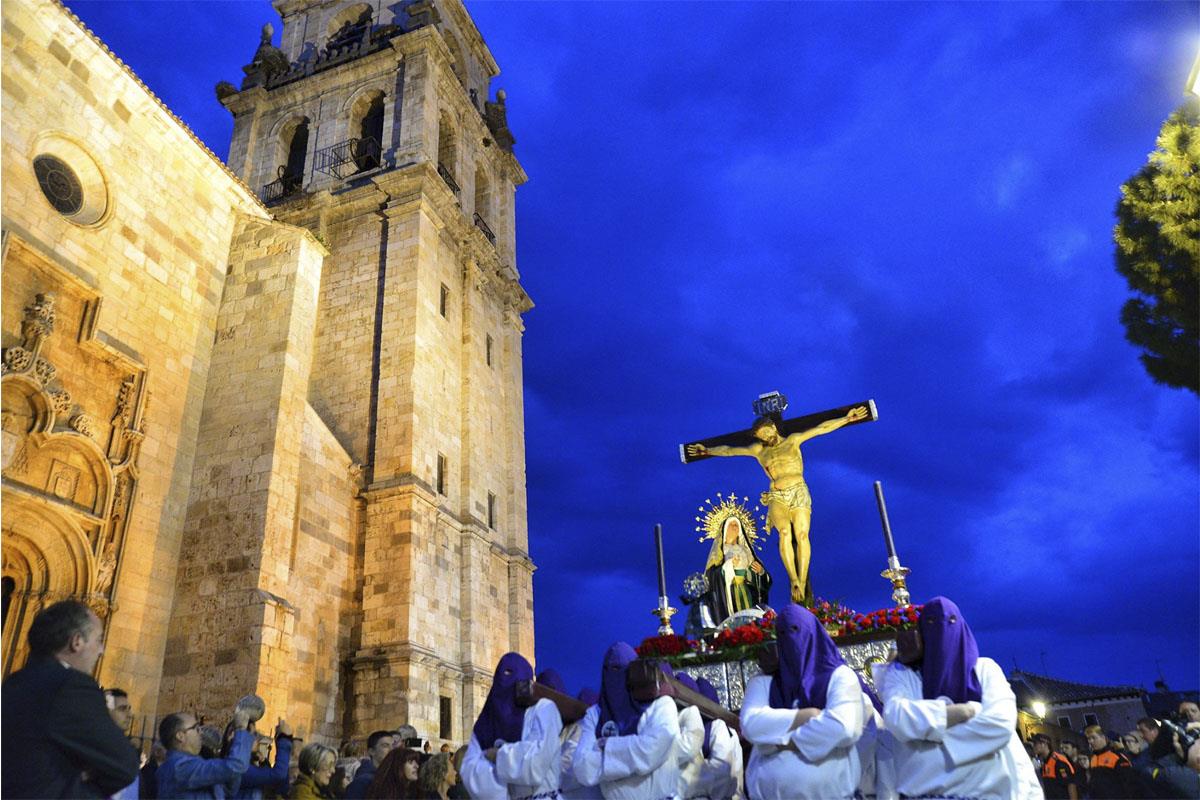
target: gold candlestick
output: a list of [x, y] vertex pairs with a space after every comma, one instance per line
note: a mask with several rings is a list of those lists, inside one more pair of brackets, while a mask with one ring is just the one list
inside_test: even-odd
[[881, 572], [881, 577], [888, 579], [892, 583], [893, 589], [892, 598], [897, 606], [906, 606], [910, 604], [911, 600], [906, 584], [906, 576], [910, 573], [910, 569], [901, 565], [897, 556], [891, 556], [888, 560], [889, 568]]
[[668, 599], [665, 595], [659, 597], [659, 606], [650, 613], [658, 617], [661, 623], [658, 629], [658, 635], [670, 635], [674, 633], [670, 623], [670, 619], [677, 611], [677, 609], [669, 605]]

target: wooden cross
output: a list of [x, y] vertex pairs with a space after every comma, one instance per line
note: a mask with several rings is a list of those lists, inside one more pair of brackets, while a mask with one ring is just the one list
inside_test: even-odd
[[[771, 416], [775, 421], [778, 432], [784, 438], [792, 434], [810, 429], [828, 420], [844, 417], [851, 409], [866, 406], [869, 412], [868, 418], [848, 423], [848, 425], [877, 421], [878, 415], [874, 400], [869, 400], [789, 419], [782, 419], [782, 412], [787, 406], [786, 399], [776, 393], [761, 396], [755, 404], [755, 412], [761, 416]], [[745, 447], [757, 441], [751, 428], [679, 445], [681, 461], [686, 464], [713, 457], [712, 454], [688, 455], [687, 450], [689, 445], [700, 444], [707, 448], [723, 446]]]

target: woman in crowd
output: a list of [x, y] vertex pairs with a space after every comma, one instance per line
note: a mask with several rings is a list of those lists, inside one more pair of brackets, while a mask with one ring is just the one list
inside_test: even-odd
[[862, 733], [864, 711], [862, 691], [857, 675], [846, 664], [825, 629], [808, 610], [791, 603], [780, 612], [775, 625], [780, 664], [776, 674], [755, 676], [747, 685], [741, 713], [741, 732], [754, 746], [747, 770], [746, 789], [757, 800], [782, 800], [794, 798], [852, 798], [858, 790], [861, 777], [861, 763], [855, 746]]
[[461, 745], [454, 753], [451, 760], [456, 776], [456, 781], [448, 793], [451, 800], [470, 800], [470, 796], [467, 792], [462, 776], [462, 765], [469, 748], [468, 745]]
[[[704, 760], [702, 779], [698, 788], [698, 795], [714, 799], [743, 797], [743, 753], [739, 737], [723, 720], [704, 720], [705, 731], [702, 752]], [[720, 700], [715, 687], [706, 678], [697, 678], [696, 682], [700, 693], [714, 703], [720, 705]]]
[[658, 800], [675, 796], [678, 790], [679, 772], [679, 720], [674, 701], [668, 697], [659, 697], [649, 703], [636, 702], [629, 694], [625, 681], [628, 667], [637, 657], [633, 648], [622, 641], [610, 646], [604, 658], [599, 703], [589, 709], [582, 722], [582, 733], [573, 762], [573, 773], [583, 787], [599, 787], [605, 800]]
[[421, 766], [419, 772], [419, 780], [421, 796], [424, 800], [449, 800], [449, 789], [457, 782], [457, 774], [453, 766], [451, 754], [443, 752], [429, 758]]
[[[234, 796], [238, 800], [261, 800], [265, 797], [276, 797], [285, 793], [287, 789], [292, 747], [292, 736], [291, 727], [281, 718], [276, 726], [274, 739], [267, 735], [258, 735], [256, 744], [251, 756], [251, 762], [241, 777], [238, 789]], [[273, 767], [269, 760], [272, 743], [277, 747], [275, 762]]]
[[532, 668], [527, 660], [517, 653], [508, 653], [501, 658], [496, 668], [491, 689], [474, 727], [462, 768], [463, 781], [470, 796], [476, 800], [543, 797], [558, 791], [560, 777], [559, 744], [562, 722], [557, 706], [544, 698], [526, 709], [516, 704], [516, 684], [533, 679]]
[[371, 783], [367, 787], [365, 797], [369, 800], [414, 800], [421, 797], [419, 781], [419, 771], [422, 755], [419, 751], [408, 748], [396, 748], [389, 753], [380, 764]]
[[337, 754], [332, 748], [316, 743], [307, 744], [301, 751], [298, 759], [299, 773], [288, 796], [293, 800], [321, 800], [329, 797], [328, 786], [335, 768]]
[[340, 751], [344, 754], [335, 762], [335, 770], [330, 780], [329, 789], [329, 794], [336, 798], [342, 798], [353, 779], [360, 765], [360, 758], [344, 756], [345, 747]]
[[979, 656], [976, 640], [956, 604], [939, 596], [924, 605], [916, 635], [900, 638], [897, 661], [874, 667], [875, 683], [884, 704], [883, 721], [894, 739], [894, 764], [898, 794], [909, 797], [950, 796], [984, 798], [1041, 798], [1035, 771], [1015, 731], [1017, 717], [1015, 696], [1000, 667], [990, 659]]

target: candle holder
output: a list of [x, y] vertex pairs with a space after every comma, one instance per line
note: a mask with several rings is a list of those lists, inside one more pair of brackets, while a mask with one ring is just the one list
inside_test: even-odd
[[911, 600], [906, 584], [906, 576], [911, 573], [909, 568], [901, 566], [898, 556], [891, 556], [888, 561], [888, 568], [880, 573], [882, 577], [890, 581], [893, 588], [892, 598], [897, 606], [906, 606], [910, 604]]
[[668, 599], [665, 595], [659, 597], [659, 606], [651, 612], [652, 615], [658, 617], [661, 623], [657, 631], [658, 635], [670, 635], [674, 633], [670, 621], [671, 617], [677, 612], [677, 609], [669, 605]]

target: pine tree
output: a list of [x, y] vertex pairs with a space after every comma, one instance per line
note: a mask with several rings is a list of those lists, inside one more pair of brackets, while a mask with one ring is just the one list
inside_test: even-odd
[[1124, 304], [1120, 317], [1128, 340], [1142, 349], [1140, 360], [1155, 382], [1200, 393], [1200, 101], [1193, 97], [1166, 120], [1146, 165], [1121, 187], [1122, 197], [1116, 208], [1116, 267], [1137, 295]]

